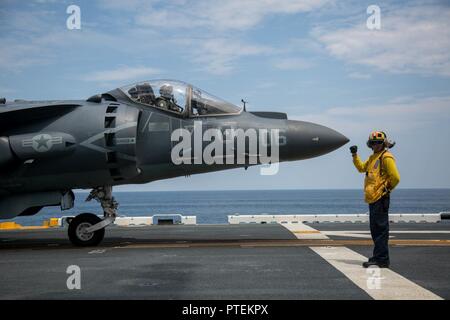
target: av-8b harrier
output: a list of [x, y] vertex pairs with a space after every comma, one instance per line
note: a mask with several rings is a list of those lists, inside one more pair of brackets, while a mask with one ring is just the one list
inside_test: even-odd
[[112, 195], [112, 187], [125, 184], [141, 184], [163, 179], [261, 164], [267, 164], [311, 158], [331, 152], [349, 141], [345, 136], [327, 127], [307, 122], [287, 120], [287, 114], [276, 112], [248, 112], [236, 106], [184, 82], [168, 80], [155, 80], [138, 83], [93, 96], [86, 100], [54, 101], [0, 101], [0, 220], [37, 214], [44, 206], [60, 206], [63, 211], [74, 207], [74, 189], [92, 189], [88, 199], [99, 200], [104, 212], [104, 219], [90, 213], [81, 213], [69, 223], [68, 234], [72, 244], [80, 246], [95, 246], [103, 240], [106, 226], [114, 222], [117, 212], [118, 204]]

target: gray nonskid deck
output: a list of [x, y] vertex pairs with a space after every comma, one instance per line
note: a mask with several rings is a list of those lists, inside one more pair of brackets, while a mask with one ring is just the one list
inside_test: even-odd
[[[243, 225], [154, 226], [150, 227], [114, 227], [107, 230], [105, 240], [100, 247], [92, 248], [73, 248], [66, 239], [66, 230], [59, 228], [54, 229], [0, 232], [0, 271], [2, 275], [0, 282], [0, 299], [95, 299], [108, 298], [131, 299], [371, 299], [369, 295], [309, 248], [310, 242], [303, 246], [302, 241], [281, 225]], [[417, 246], [411, 247], [397, 247], [391, 249], [393, 270], [446, 299], [450, 298], [449, 258], [450, 247]], [[81, 290], [68, 290], [66, 284], [68, 276], [66, 269], [71, 265], [78, 265], [81, 270]], [[348, 247], [366, 256], [370, 255], [371, 246], [360, 245]], [[409, 228], [398, 226], [403, 230], [423, 230], [423, 226], [413, 225]], [[334, 223], [335, 230], [347, 230], [350, 226]], [[317, 230], [330, 229], [325, 225], [314, 224]], [[420, 235], [408, 234], [408, 240]], [[434, 239], [437, 234], [430, 234], [427, 239]], [[368, 227], [360, 225], [358, 231]]]

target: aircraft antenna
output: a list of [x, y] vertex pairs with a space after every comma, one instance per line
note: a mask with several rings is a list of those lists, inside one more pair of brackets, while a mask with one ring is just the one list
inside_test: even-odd
[[243, 104], [243, 109], [245, 113], [246, 111], [246, 103], [248, 103], [248, 101], [246, 101], [243, 99], [241, 99], [241, 101]]

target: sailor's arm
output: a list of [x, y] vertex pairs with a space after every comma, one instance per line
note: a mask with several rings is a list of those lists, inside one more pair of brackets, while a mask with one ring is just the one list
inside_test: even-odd
[[387, 157], [383, 159], [383, 165], [386, 171], [386, 173], [388, 177], [388, 183], [387, 187], [390, 191], [394, 189], [398, 184], [400, 181], [400, 176], [394, 159], [390, 157]]
[[362, 173], [367, 171], [367, 165], [368, 161], [363, 162], [360, 158], [358, 154], [354, 153], [356, 154], [352, 154], [353, 162], [353, 163], [358, 171]]

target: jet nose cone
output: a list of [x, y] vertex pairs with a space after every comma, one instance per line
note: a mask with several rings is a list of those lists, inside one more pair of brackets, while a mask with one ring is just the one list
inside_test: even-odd
[[309, 122], [288, 120], [288, 126], [285, 149], [284, 155], [290, 160], [297, 160], [310, 158], [326, 154], [339, 148], [349, 142], [349, 139], [340, 133], [334, 130], [324, 126]]

